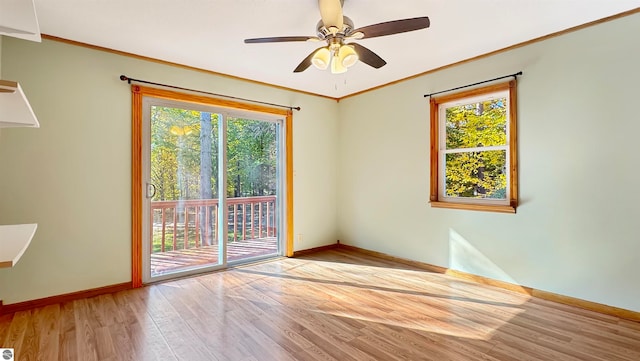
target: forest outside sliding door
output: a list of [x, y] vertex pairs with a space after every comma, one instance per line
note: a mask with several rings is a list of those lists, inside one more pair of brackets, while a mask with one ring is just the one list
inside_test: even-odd
[[283, 250], [282, 241], [286, 228], [283, 210], [284, 186], [284, 124], [282, 116], [144, 96], [142, 103], [143, 116], [142, 173], [142, 234], [143, 282], [150, 282], [225, 267], [230, 264], [246, 262], [281, 255]]
[[227, 206], [229, 215], [227, 219], [227, 261], [231, 263], [241, 262], [262, 255], [280, 254], [279, 229], [279, 220], [281, 216], [279, 196], [280, 163], [278, 157], [281, 140], [281, 122], [275, 122], [235, 117], [227, 117], [227, 137], [226, 169], [227, 179]]

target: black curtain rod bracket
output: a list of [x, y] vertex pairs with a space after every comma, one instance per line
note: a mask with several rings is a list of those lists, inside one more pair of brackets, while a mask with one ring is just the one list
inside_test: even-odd
[[277, 104], [254, 100], [220, 94], [204, 91], [186, 88], [170, 85], [137, 79], [131, 78], [124, 75], [120, 75], [120, 81], [127, 81], [128, 85], [134, 82], [153, 85], [175, 89], [192, 92], [195, 92], [209, 95], [217, 97], [226, 98], [239, 101], [250, 102], [265, 105], [299, 111], [302, 109], [299, 107], [295, 107]]
[[499, 77], [492, 79], [479, 82], [450, 89], [436, 92], [424, 95], [425, 98], [444, 93], [461, 89], [478, 85], [495, 81], [503, 79], [512, 77], [517, 80], [517, 76], [520, 76], [524, 73], [521, 71], [520, 72], [512, 74]]

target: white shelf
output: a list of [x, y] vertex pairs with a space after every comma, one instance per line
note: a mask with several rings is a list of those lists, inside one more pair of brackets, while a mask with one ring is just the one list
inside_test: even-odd
[[41, 42], [41, 37], [39, 25], [35, 9], [34, 0], [0, 0], [0, 35], [4, 35], [32, 41]]
[[37, 229], [37, 224], [23, 224], [19, 225], [0, 225], [0, 268], [13, 267], [21, 257], [29, 245]]
[[5, 80], [0, 80], [0, 128], [15, 127], [39, 127], [39, 123], [19, 83]]

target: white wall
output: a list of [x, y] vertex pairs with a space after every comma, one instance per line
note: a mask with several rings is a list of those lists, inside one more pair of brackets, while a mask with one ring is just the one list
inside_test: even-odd
[[[505, 280], [548, 291], [640, 312], [640, 226], [638, 181], [640, 177], [638, 138], [640, 131], [640, 113], [637, 108], [640, 91], [640, 41], [640, 13], [627, 17], [437, 72], [341, 101], [339, 133], [339, 238], [341, 242], [398, 256]], [[430, 208], [427, 202], [429, 193], [429, 106], [424, 94], [521, 71], [525, 72], [518, 85], [519, 98], [520, 206], [515, 215]], [[424, 51], [438, 51], [425, 44]]]
[[131, 247], [130, 181], [131, 177], [131, 98], [129, 85], [119, 80], [120, 74], [143, 79], [269, 102], [302, 106], [302, 111], [294, 113], [294, 232], [303, 235], [303, 244], [295, 244], [295, 250], [315, 247], [335, 242], [337, 226], [336, 209], [336, 159], [337, 103], [332, 100], [178, 68], [46, 40], [40, 44], [6, 37], [2, 44], [2, 70], [7, 79], [19, 80], [41, 124], [39, 129], [4, 129], [0, 144], [0, 224], [38, 223], [39, 227], [33, 242], [17, 265], [10, 269], [0, 269], [0, 299], [7, 304], [130, 281]]

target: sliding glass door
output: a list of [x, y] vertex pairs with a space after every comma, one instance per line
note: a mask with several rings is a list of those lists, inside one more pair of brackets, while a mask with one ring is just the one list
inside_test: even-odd
[[224, 267], [228, 265], [281, 255], [282, 223], [282, 208], [279, 194], [283, 188], [282, 168], [283, 164], [283, 120], [272, 115], [145, 97], [143, 103], [143, 282], [150, 282]]
[[280, 206], [278, 200], [280, 172], [279, 151], [281, 122], [273, 122], [237, 117], [227, 117], [227, 145], [226, 160], [228, 217], [227, 222], [227, 261], [232, 263], [245, 261], [263, 255], [280, 253], [279, 230], [278, 222], [281, 217]]

